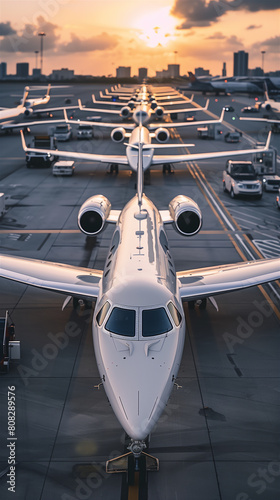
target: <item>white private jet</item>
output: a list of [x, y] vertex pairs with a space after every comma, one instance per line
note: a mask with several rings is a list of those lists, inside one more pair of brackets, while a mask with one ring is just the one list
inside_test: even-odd
[[64, 307], [72, 297], [89, 301], [96, 300], [93, 317], [92, 330], [96, 359], [102, 383], [112, 408], [122, 427], [131, 439], [129, 448], [137, 469], [139, 457], [144, 455], [145, 440], [153, 429], [167, 403], [175, 382], [182, 356], [185, 332], [185, 324], [182, 300], [193, 301], [275, 280], [280, 278], [280, 258], [230, 264], [176, 272], [164, 227], [164, 223], [173, 223], [180, 234], [190, 237], [198, 233], [202, 224], [202, 213], [195, 201], [184, 195], [179, 195], [170, 201], [168, 210], [160, 211], [143, 193], [143, 174], [144, 170], [143, 145], [140, 137], [138, 141], [137, 180], [137, 193], [120, 212], [112, 210], [109, 200], [104, 195], [95, 195], [85, 201], [79, 210], [78, 225], [82, 232], [88, 236], [96, 236], [107, 222], [116, 224], [103, 271], [32, 259], [4, 255], [0, 255], [0, 277], [67, 295]]
[[[163, 148], [163, 149], [193, 146], [193, 144], [152, 144], [151, 140], [153, 136], [146, 127], [142, 126], [141, 121], [138, 127], [131, 126], [130, 133], [121, 128], [114, 130], [115, 138], [117, 133], [121, 136], [125, 135], [129, 139], [129, 143], [125, 143], [126, 147], [126, 155], [106, 155], [90, 153], [84, 153], [71, 151], [55, 150], [55, 156], [83, 160], [87, 160], [114, 165], [128, 165], [133, 171], [137, 171], [138, 161], [138, 150], [140, 141], [143, 145], [143, 167], [144, 172], [154, 165], [167, 165], [184, 162], [189, 162], [214, 158], [220, 158], [228, 156], [244, 155], [257, 153], [255, 148], [239, 150], [224, 151], [220, 151], [208, 153], [200, 153], [173, 155], [154, 155], [155, 149]], [[27, 147], [25, 141], [23, 131], [21, 131], [22, 144], [23, 148], [26, 153], [32, 152], [39, 153], [53, 154], [54, 150], [33, 148]], [[264, 152], [269, 148], [271, 132], [268, 135], [266, 144], [264, 148], [258, 148], [258, 152]], [[155, 136], [158, 140], [161, 140], [161, 129], [157, 130]], [[100, 121], [95, 124], [101, 125]], [[108, 127], [108, 124], [103, 125]]]
[[246, 121], [263, 122], [268, 123], [272, 125], [272, 130], [276, 132], [280, 131], [280, 103], [274, 100], [269, 98], [266, 82], [264, 82], [265, 88], [265, 96], [266, 100], [263, 102], [258, 102], [254, 105], [257, 109], [267, 111], [272, 115], [269, 117], [267, 116], [262, 118], [248, 117], [241, 117], [238, 119]]
[[19, 117], [23, 117], [26, 110], [27, 109], [26, 104], [27, 99], [29, 91], [29, 87], [25, 87], [23, 94], [23, 96], [20, 103], [17, 107], [11, 108], [0, 108], [0, 122], [6, 121], [6, 120], [10, 119], [14, 119]]

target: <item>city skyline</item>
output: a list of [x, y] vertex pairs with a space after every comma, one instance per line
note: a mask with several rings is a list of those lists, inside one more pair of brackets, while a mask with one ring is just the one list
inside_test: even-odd
[[264, 71], [274, 71], [280, 69], [279, 50], [280, 46], [279, 27], [280, 11], [278, 1], [270, 0], [264, 4], [258, 0], [240, 0], [208, 2], [204, 0], [198, 0], [195, 4], [189, 0], [155, 0], [152, 4], [146, 0], [141, 1], [142, 11], [134, 4], [125, 0], [105, 0], [101, 3], [90, 0], [27, 0], [23, 2], [19, 0], [0, 0], [0, 10], [1, 14], [0, 35], [1, 61], [7, 62], [9, 75], [16, 72], [16, 62], [28, 62], [31, 69], [36, 65], [36, 51], [40, 50], [39, 32], [45, 32], [44, 43], [44, 74], [50, 74], [53, 68], [65, 68], [74, 69], [75, 74], [88, 75], [116, 75], [116, 66], [130, 66], [132, 75], [137, 73], [139, 67], [148, 67], [150, 76], [171, 64], [180, 64], [182, 76], [198, 66], [206, 67], [213, 75], [222, 73], [222, 63], [226, 62], [228, 75], [233, 74], [233, 53], [242, 50], [249, 52], [249, 68], [261, 67], [264, 62]]

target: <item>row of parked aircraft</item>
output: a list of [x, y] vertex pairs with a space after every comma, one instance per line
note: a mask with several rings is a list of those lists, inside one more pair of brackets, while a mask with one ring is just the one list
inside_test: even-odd
[[[169, 147], [185, 147], [190, 145], [152, 144], [154, 126], [146, 117], [151, 118], [153, 109], [151, 103], [161, 101], [166, 107], [167, 95], [173, 100], [180, 95], [173, 92], [160, 93], [143, 85], [135, 95], [128, 89], [118, 89], [106, 94], [107, 97], [128, 98], [128, 102], [134, 102], [131, 122], [121, 127], [120, 136], [128, 138], [125, 155], [100, 155], [56, 150], [57, 156], [128, 165], [137, 173], [137, 192], [122, 210], [112, 210], [110, 201], [103, 195], [93, 195], [83, 203], [78, 214], [78, 225], [81, 231], [89, 237], [98, 235], [107, 223], [115, 224], [114, 231], [103, 271], [99, 269], [89, 269], [56, 263], [1, 254], [0, 276], [4, 278], [66, 295], [64, 306], [73, 298], [96, 302], [93, 316], [92, 331], [96, 357], [101, 380], [113, 410], [123, 428], [131, 439], [129, 449], [136, 468], [140, 457], [144, 457], [147, 438], [152, 431], [166, 405], [176, 380], [184, 345], [185, 327], [183, 301], [209, 300], [215, 304], [214, 296], [268, 282], [280, 278], [280, 259], [267, 259], [187, 270], [176, 272], [164, 227], [171, 222], [180, 234], [189, 237], [196, 235], [202, 227], [202, 213], [196, 202], [182, 193], [170, 201], [167, 210], [159, 210], [144, 193], [143, 173], [153, 165], [200, 160], [253, 153], [255, 149], [175, 155], [153, 153], [160, 147], [165, 151]], [[27, 147], [21, 132], [24, 151], [43, 151]], [[96, 122], [96, 126], [115, 126], [115, 124]], [[178, 127], [177, 123], [164, 122], [164, 126]], [[261, 151], [267, 150], [271, 132], [266, 145]], [[108, 108], [106, 103], [104, 108], [106, 116]], [[156, 139], [161, 140], [159, 131]]]

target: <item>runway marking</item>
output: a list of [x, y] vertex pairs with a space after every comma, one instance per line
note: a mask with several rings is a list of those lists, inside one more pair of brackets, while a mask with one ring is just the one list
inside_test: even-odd
[[55, 230], [55, 229], [35, 230], [30, 229], [22, 230], [9, 229], [5, 230], [0, 230], [0, 234], [24, 234], [28, 233], [33, 234], [44, 234], [48, 233], [53, 234], [61, 234], [59, 233], [66, 234], [74, 234], [81, 233], [81, 231], [77, 229], [78, 230], [74, 230], [68, 229], [70, 230], [59, 229]]
[[273, 240], [253, 240], [254, 244], [265, 258], [278, 257], [280, 257], [280, 244], [279, 240], [275, 240], [271, 239]]
[[[249, 261], [239, 246], [240, 245], [247, 253], [252, 261], [257, 259], [244, 242], [239, 234], [239, 231], [248, 244], [261, 259], [263, 256], [255, 245], [251, 241], [241, 228], [239, 225], [229, 212], [222, 201], [212, 187], [196, 162], [192, 165], [197, 181], [198, 186], [200, 189], [199, 182], [205, 191], [204, 195], [207, 201], [213, 210], [213, 204], [215, 207], [214, 213], [225, 229], [233, 245], [244, 262]], [[270, 305], [278, 319], [280, 320], [280, 312], [261, 284], [257, 286]], [[267, 283], [267, 285], [280, 302], [280, 295], [271, 283]], [[227, 230], [227, 225], [233, 231], [237, 240], [239, 245], [235, 241], [232, 235]], [[191, 167], [190, 163], [187, 163], [189, 171]], [[279, 281], [276, 281], [279, 288]], [[181, 142], [183, 142], [181, 138], [178, 133]], [[217, 217], [217, 212], [221, 215]], [[189, 152], [187, 148], [185, 148], [187, 152]], [[205, 193], [207, 193], [208, 199], [205, 194]], [[237, 227], [238, 232], [235, 231]], [[212, 203], [209, 202], [210, 198]], [[222, 217], [223, 221], [220, 221]]]

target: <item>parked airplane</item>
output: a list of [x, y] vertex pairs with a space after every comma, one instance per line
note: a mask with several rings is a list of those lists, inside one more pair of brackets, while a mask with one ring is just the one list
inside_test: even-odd
[[280, 128], [280, 103], [269, 97], [268, 90], [266, 83], [265, 84], [265, 101], [260, 101], [256, 102], [255, 107], [260, 110], [266, 111], [270, 114], [262, 118], [246, 117], [241, 117], [238, 119], [246, 121], [263, 122], [272, 124], [272, 131], [278, 133]]
[[[140, 123], [140, 125], [133, 129], [130, 133], [126, 132], [126, 137], [129, 137], [129, 143], [125, 143], [126, 147], [126, 155], [106, 155], [90, 153], [79, 153], [81, 152], [55, 150], [55, 155], [58, 157], [73, 158], [83, 160], [87, 160], [114, 165], [128, 165], [133, 171], [137, 171], [139, 143], [143, 144], [143, 170], [145, 171], [154, 165], [169, 165], [175, 163], [194, 161], [240, 155], [255, 154], [257, 149], [250, 149], [226, 151], [222, 151], [207, 153], [199, 153], [175, 155], [154, 155], [155, 149], [161, 148], [165, 149], [177, 147], [187, 147], [193, 145], [181, 144], [152, 144], [150, 131]], [[23, 132], [21, 130], [22, 145], [25, 152], [39, 152], [49, 154], [53, 154], [53, 150], [33, 148], [27, 147], [25, 141]], [[258, 148], [257, 152], [264, 152], [269, 148], [271, 132], [268, 135], [266, 144], [264, 148]], [[157, 135], [160, 136], [160, 130]], [[120, 130], [120, 135], [123, 133]]]
[[204, 300], [214, 295], [246, 288], [280, 278], [280, 258], [266, 259], [176, 272], [163, 223], [172, 223], [181, 235], [192, 236], [198, 233], [202, 225], [201, 210], [195, 201], [184, 195], [178, 195], [169, 202], [169, 210], [158, 210], [149, 198], [143, 194], [144, 146], [141, 135], [138, 139], [137, 154], [137, 193], [121, 211], [112, 211], [110, 201], [103, 195], [95, 195], [85, 201], [79, 210], [78, 225], [81, 231], [88, 236], [95, 236], [102, 230], [106, 222], [116, 225], [103, 271], [32, 259], [4, 255], [0, 256], [0, 277], [67, 295], [64, 305], [68, 303], [71, 296], [89, 301], [96, 300], [93, 317], [92, 330], [96, 359], [102, 383], [113, 410], [123, 428], [131, 439], [129, 446], [136, 468], [146, 446], [145, 440], [152, 431], [169, 399], [179, 368], [184, 345], [185, 323], [182, 301]]
[[225, 94], [240, 93], [259, 94], [263, 92], [261, 87], [255, 83], [248, 81], [201, 81], [194, 76], [193, 73], [189, 72], [189, 76], [190, 82], [189, 86], [185, 87], [180, 87], [180, 90], [199, 91], [205, 93], [209, 92], [218, 95], [221, 93]]
[[164, 115], [169, 115], [175, 113], [182, 113], [203, 111], [207, 110], [209, 103], [209, 98], [204, 107], [192, 108], [188, 107], [188, 108], [181, 109], [177, 108], [165, 110], [162, 106], [158, 106], [156, 102], [154, 108], [150, 103], [142, 102], [136, 106], [134, 110], [128, 105], [122, 107], [120, 111], [113, 109], [108, 110], [108, 109], [87, 108], [83, 106], [80, 100], [79, 101], [80, 109], [84, 111], [91, 112], [96, 112], [102, 114], [108, 114], [117, 115], [124, 119], [128, 119], [131, 115], [133, 120], [138, 125], [141, 119], [142, 124], [146, 124], [150, 121], [153, 116], [157, 118], [163, 118]]
[[22, 97], [21, 102], [17, 107], [11, 108], [1, 108], [0, 111], [0, 122], [6, 121], [6, 120], [10, 119], [14, 119], [18, 117], [24, 116], [26, 109], [27, 109], [26, 104], [27, 99], [29, 91], [29, 87], [25, 87], [23, 94], [23, 99]]

